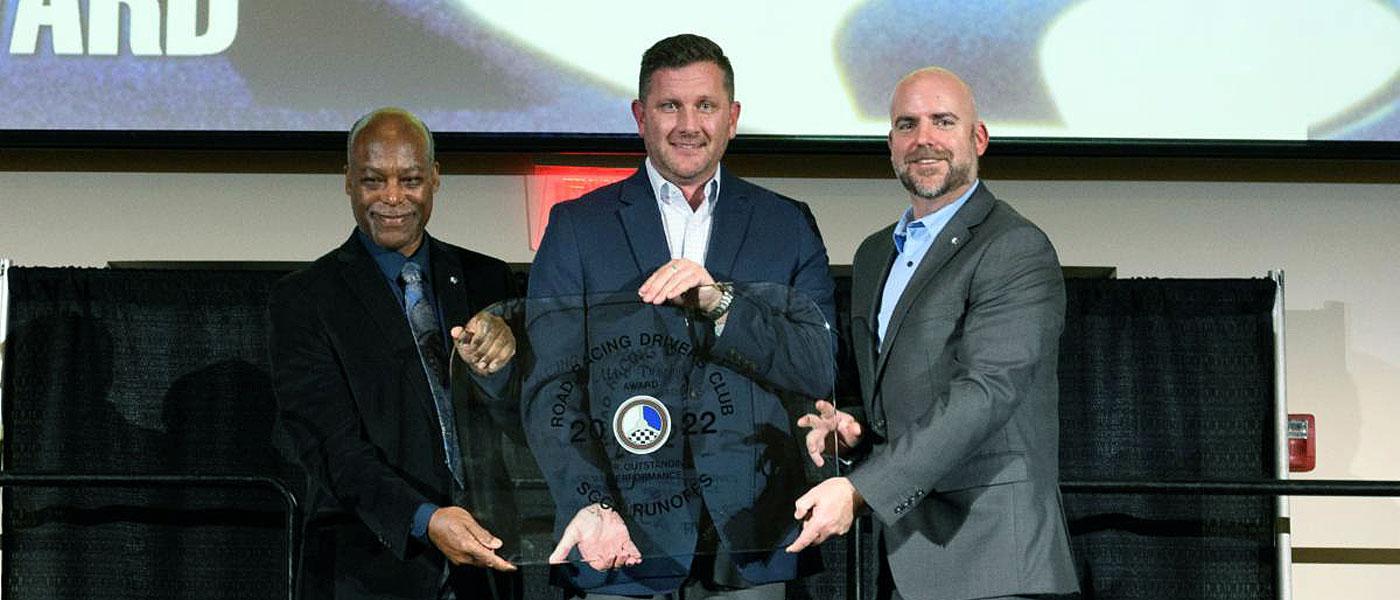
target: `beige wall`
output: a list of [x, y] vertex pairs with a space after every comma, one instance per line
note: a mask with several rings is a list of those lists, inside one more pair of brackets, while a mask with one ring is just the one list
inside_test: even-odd
[[[1400, 273], [1394, 258], [1400, 227], [1400, 184], [1339, 184], [1021, 180], [990, 182], [991, 188], [1048, 231], [1066, 265], [1116, 265], [1120, 277], [1256, 277], [1276, 268], [1286, 271], [1289, 410], [1317, 414], [1319, 443], [1317, 478], [1400, 479], [1400, 396]], [[242, 174], [0, 172], [0, 255], [23, 265], [101, 266], [110, 260], [310, 260], [339, 242], [350, 232], [351, 220], [338, 175]], [[528, 261], [523, 175], [456, 175], [446, 176], [430, 229], [439, 237], [513, 261]], [[895, 219], [906, 201], [894, 181], [883, 179], [765, 178], [757, 182], [811, 203], [835, 263], [849, 263], [856, 245], [869, 232]], [[1295, 546], [1400, 548], [1400, 501], [1387, 499], [1293, 499]], [[1400, 566], [1300, 565], [1294, 569], [1295, 597], [1303, 600], [1391, 598], [1400, 587]]]

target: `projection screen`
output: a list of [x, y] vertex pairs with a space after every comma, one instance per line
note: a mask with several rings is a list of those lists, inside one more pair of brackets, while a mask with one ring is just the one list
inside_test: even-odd
[[973, 3], [956, 0], [714, 0], [693, 7], [640, 1], [418, 0], [6, 0], [0, 35], [0, 132], [96, 131], [339, 132], [372, 107], [395, 104], [417, 111], [435, 131], [484, 134], [632, 134], [637, 130], [630, 113], [641, 52], [657, 39], [681, 32], [697, 32], [718, 41], [736, 66], [736, 98], [743, 104], [740, 133], [802, 138], [885, 135], [889, 91], [901, 74], [923, 65], [940, 64], [963, 74], [977, 92], [981, 113], [997, 139], [1400, 141], [1400, 0], [1052, 0]]

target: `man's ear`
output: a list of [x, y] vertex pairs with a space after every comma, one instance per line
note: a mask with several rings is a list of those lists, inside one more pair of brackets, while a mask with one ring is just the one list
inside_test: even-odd
[[637, 125], [638, 134], [643, 137], [645, 136], [645, 106], [642, 100], [638, 99], [633, 99], [631, 106], [632, 112]]
[[730, 129], [729, 139], [733, 139], [737, 134], [737, 123], [738, 123], [741, 110], [741, 104], [736, 100], [731, 102]]

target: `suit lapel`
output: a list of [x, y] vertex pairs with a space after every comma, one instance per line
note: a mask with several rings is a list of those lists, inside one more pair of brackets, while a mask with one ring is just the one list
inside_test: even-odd
[[[410, 356], [414, 364], [420, 364], [416, 343], [403, 310], [373, 258], [352, 231], [350, 240], [340, 248], [339, 257], [342, 262], [341, 277], [364, 308], [364, 311], [377, 326], [378, 335], [366, 331], [362, 338], [366, 344], [377, 344], [385, 347], [385, 355], [393, 357]], [[423, 417], [436, 420], [436, 410], [426, 376], [414, 378]]]
[[363, 245], [352, 231], [350, 239], [340, 247], [337, 255], [341, 263], [340, 273], [342, 280], [359, 302], [370, 319], [379, 329], [379, 336], [367, 336], [390, 341], [389, 349], [403, 346], [414, 347], [414, 342], [401, 306], [396, 300], [378, 266]]
[[[915, 299], [919, 297], [923, 289], [932, 283], [949, 261], [971, 242], [973, 228], [984, 220], [995, 203], [995, 198], [986, 188], [984, 184], [979, 183], [976, 191], [933, 241], [900, 297], [893, 311], [883, 342], [880, 346], [879, 357], [875, 372], [877, 381], [888, 360], [888, 351]], [[886, 266], [886, 276], [890, 267]]]
[[[449, 369], [469, 368], [460, 362], [450, 334], [453, 327], [466, 325], [477, 308], [475, 299], [485, 297], [476, 291], [478, 280], [468, 278], [457, 253], [450, 251], [447, 245], [425, 234], [430, 246], [430, 266], [432, 273], [433, 292], [444, 322], [447, 365]], [[471, 429], [462, 425], [470, 414], [466, 407], [470, 397], [470, 393], [460, 393], [455, 377], [450, 377], [447, 386], [450, 398], [455, 407], [452, 426], [457, 434], [458, 444], [463, 459], [462, 466], [464, 474], [470, 474], [474, 453], [469, 451], [472, 443], [470, 435]], [[435, 427], [439, 423], [436, 402], [430, 399], [429, 414]], [[461, 488], [456, 485], [451, 485], [454, 496], [460, 493]], [[428, 394], [431, 399], [431, 389]]]
[[855, 267], [854, 271], [858, 278], [853, 282], [852, 297], [862, 302], [862, 315], [864, 322], [869, 328], [861, 348], [856, 349], [860, 357], [869, 368], [869, 375], [861, 377], [864, 398], [871, 398], [875, 385], [875, 368], [879, 355], [878, 317], [883, 290], [883, 284], [887, 278], [895, 256], [895, 249], [891, 238], [894, 226], [892, 225], [876, 234], [876, 239], [881, 241], [883, 250], [873, 257], [866, 256]]
[[644, 167], [622, 182], [620, 196], [621, 207], [618, 213], [622, 223], [639, 272], [649, 274], [671, 258], [659, 209]]
[[723, 169], [721, 173], [720, 196], [713, 207], [713, 216], [705, 263], [706, 270], [717, 278], [733, 278], [735, 264], [741, 245], [746, 238], [752, 215], [752, 204], [748, 200], [748, 190], [746, 184]]
[[[865, 316], [872, 327], [872, 332], [875, 336], [877, 346], [873, 350], [878, 350], [878, 319], [883, 292], [883, 284], [887, 279], [895, 257], [896, 251], [891, 238], [886, 250], [878, 256], [879, 278], [870, 279], [863, 287], [865, 288], [862, 293], [866, 294], [868, 309]], [[884, 232], [890, 235], [881, 235], [887, 239], [892, 236], [893, 228], [891, 227]]]
[[448, 250], [447, 246], [433, 238], [428, 237], [431, 247], [430, 259], [432, 272], [432, 283], [437, 305], [440, 309], [449, 334], [452, 327], [465, 325], [477, 308], [473, 305], [472, 298], [480, 296], [471, 292], [476, 282], [466, 277], [465, 271], [456, 254]]

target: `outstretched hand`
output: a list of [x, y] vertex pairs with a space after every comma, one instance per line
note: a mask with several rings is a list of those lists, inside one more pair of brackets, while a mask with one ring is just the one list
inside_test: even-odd
[[461, 507], [449, 506], [437, 509], [431, 516], [428, 527], [428, 535], [430, 540], [453, 564], [481, 566], [501, 571], [516, 571], [518, 567], [495, 554], [502, 547], [503, 542], [483, 527], [470, 513]]
[[818, 414], [808, 414], [799, 418], [796, 423], [800, 427], [809, 428], [805, 439], [809, 457], [818, 468], [825, 465], [824, 455], [830, 452], [839, 453], [844, 450], [849, 450], [858, 444], [863, 432], [861, 426], [852, 415], [836, 409], [830, 401], [818, 400], [814, 403]]
[[570, 551], [576, 546], [582, 559], [593, 569], [601, 571], [640, 564], [641, 560], [640, 552], [631, 539], [626, 525], [618, 513], [599, 504], [592, 504], [581, 509], [565, 528], [561, 539], [548, 559], [550, 564], [561, 564], [567, 562]]

